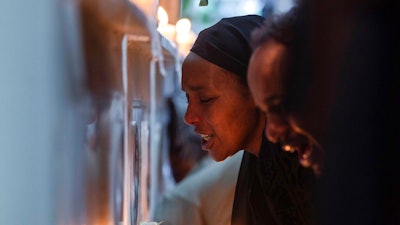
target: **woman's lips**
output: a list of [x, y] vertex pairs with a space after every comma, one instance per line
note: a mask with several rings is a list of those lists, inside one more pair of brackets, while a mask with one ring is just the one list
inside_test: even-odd
[[210, 150], [211, 146], [211, 141], [213, 136], [211, 135], [209, 135], [201, 134], [202, 141], [201, 142], [201, 146], [203, 150]]

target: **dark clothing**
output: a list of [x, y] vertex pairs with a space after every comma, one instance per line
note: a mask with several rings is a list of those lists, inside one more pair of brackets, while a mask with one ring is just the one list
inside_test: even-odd
[[313, 211], [312, 207], [313, 203], [311, 194], [314, 177], [312, 170], [304, 168], [299, 165], [296, 153], [291, 153], [285, 152], [278, 146], [266, 140], [264, 135], [258, 158], [247, 152], [244, 154], [240, 170], [236, 189], [232, 215], [232, 225], [307, 225], [314, 224]]

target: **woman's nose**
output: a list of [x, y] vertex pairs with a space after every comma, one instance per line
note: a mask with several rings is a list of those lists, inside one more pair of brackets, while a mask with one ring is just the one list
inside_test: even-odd
[[188, 104], [185, 115], [184, 116], [184, 121], [189, 125], [194, 125], [200, 121], [200, 118], [198, 113], [196, 112], [195, 107], [190, 104]]
[[269, 114], [267, 117], [267, 123], [265, 129], [266, 138], [270, 141], [274, 143], [276, 143], [280, 141], [286, 136], [289, 131], [289, 125], [287, 121], [283, 118], [277, 115]]

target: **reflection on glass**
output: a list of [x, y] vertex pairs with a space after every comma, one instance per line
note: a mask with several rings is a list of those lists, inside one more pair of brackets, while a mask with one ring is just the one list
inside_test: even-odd
[[124, 104], [122, 96], [118, 94], [114, 94], [108, 103], [103, 102], [97, 105], [93, 103], [93, 113], [90, 117], [90, 121], [87, 126], [86, 139], [87, 137], [86, 160], [86, 187], [85, 191], [86, 201], [86, 224], [115, 224], [122, 221], [123, 211], [123, 196], [124, 164], [123, 146], [124, 140], [123, 112]]
[[132, 110], [131, 117], [132, 115], [131, 130], [131, 144], [129, 144], [129, 154], [130, 164], [129, 168], [130, 176], [128, 180], [129, 191], [131, 195], [131, 199], [127, 199], [130, 203], [130, 207], [129, 211], [131, 215], [131, 224], [139, 224], [141, 216], [140, 213], [141, 207], [140, 200], [141, 192], [140, 194], [141, 184], [141, 172], [142, 164], [141, 166], [142, 158], [141, 129], [141, 125], [143, 109], [143, 105], [142, 101], [138, 100], [134, 100], [132, 104]]

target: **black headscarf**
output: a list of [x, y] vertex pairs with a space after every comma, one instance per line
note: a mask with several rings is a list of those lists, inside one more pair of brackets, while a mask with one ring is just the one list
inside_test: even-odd
[[252, 51], [252, 50], [249, 44], [252, 30], [262, 25], [265, 19], [264, 17], [256, 15], [244, 15], [246, 16], [241, 16], [225, 18], [222, 19], [214, 25], [200, 32], [191, 50], [193, 52], [206, 60], [223, 68], [238, 75], [246, 81], [246, 76], [248, 64]]

